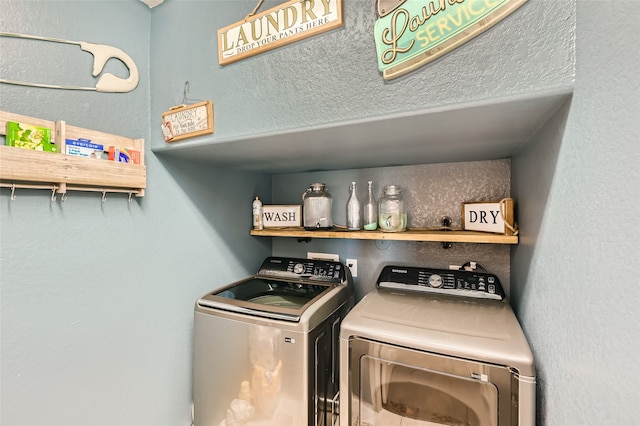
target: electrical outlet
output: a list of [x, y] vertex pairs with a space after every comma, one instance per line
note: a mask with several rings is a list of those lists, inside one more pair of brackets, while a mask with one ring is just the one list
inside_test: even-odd
[[307, 259], [324, 260], [339, 262], [339, 255], [337, 254], [322, 253], [316, 252], [307, 252]]
[[357, 259], [346, 259], [346, 263], [349, 268], [351, 272], [352, 277], [357, 277]]

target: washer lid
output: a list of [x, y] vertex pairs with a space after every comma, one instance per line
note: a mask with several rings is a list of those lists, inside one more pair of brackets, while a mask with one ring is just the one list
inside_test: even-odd
[[266, 318], [294, 322], [305, 322], [314, 324], [346, 302], [353, 303], [353, 283], [347, 268], [342, 263], [322, 260], [281, 257], [267, 257], [256, 274], [243, 280], [238, 281], [216, 291], [206, 294], [197, 300], [195, 309], [215, 309]]
[[274, 279], [252, 277], [235, 283], [201, 297], [197, 302], [199, 306], [222, 309], [224, 310], [296, 322], [300, 321], [302, 313], [313, 303], [336, 286], [332, 285], [316, 283], [283, 281]]
[[340, 335], [341, 339], [360, 337], [411, 348], [497, 364], [516, 368], [523, 375], [535, 376], [532, 353], [515, 315], [508, 303], [501, 301], [465, 298], [435, 294], [422, 294], [414, 292], [399, 292], [383, 289], [377, 289], [366, 295], [351, 311], [342, 322]]

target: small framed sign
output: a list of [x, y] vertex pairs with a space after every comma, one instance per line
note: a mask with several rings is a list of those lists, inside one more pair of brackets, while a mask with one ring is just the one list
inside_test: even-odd
[[288, 227], [301, 227], [301, 205], [265, 205], [263, 208], [263, 223], [265, 228]]
[[190, 105], [182, 105], [172, 108], [168, 111], [162, 114], [162, 128], [164, 136], [166, 142], [172, 142], [183, 139], [213, 133], [214, 129], [213, 108], [211, 101], [205, 101]]
[[514, 218], [514, 201], [510, 198], [506, 198], [502, 200], [493, 202], [471, 202], [462, 204], [462, 221], [465, 230], [497, 233], [507, 235], [516, 235], [518, 233]]

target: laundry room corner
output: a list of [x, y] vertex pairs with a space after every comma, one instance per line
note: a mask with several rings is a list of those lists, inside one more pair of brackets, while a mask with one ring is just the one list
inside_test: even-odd
[[635, 426], [639, 396], [640, 298], [636, 266], [640, 253], [639, 200], [640, 1], [548, 0], [0, 0], [0, 424], [8, 426], [401, 426], [451, 425], [502, 426]]

